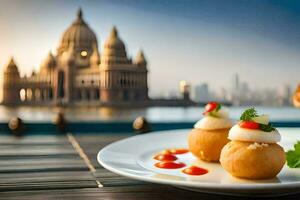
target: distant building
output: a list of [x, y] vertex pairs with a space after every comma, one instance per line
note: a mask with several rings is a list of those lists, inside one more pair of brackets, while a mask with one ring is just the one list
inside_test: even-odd
[[203, 84], [195, 86], [195, 101], [198, 102], [204, 103], [212, 100], [211, 99], [211, 98], [208, 85], [207, 83], [203, 83]]
[[181, 80], [183, 81], [180, 81], [179, 87], [181, 95], [182, 95], [183, 100], [185, 100], [189, 101], [190, 99], [190, 95], [191, 85], [186, 82], [187, 81]]
[[231, 95], [231, 100], [233, 104], [237, 106], [240, 105], [240, 80], [238, 74], [234, 74], [232, 80]]
[[10, 104], [32, 105], [41, 104], [66, 104], [93, 102], [103, 104], [117, 104], [129, 102], [143, 102], [148, 101], [147, 62], [142, 51], [140, 51], [134, 60], [128, 58], [124, 44], [118, 34], [116, 27], [113, 28], [107, 40], [105, 41], [103, 51], [99, 53], [97, 38], [95, 34], [83, 19], [81, 10], [78, 11], [77, 18], [65, 32], [57, 49], [57, 55], [51, 53], [47, 56], [40, 66], [39, 73], [34, 73], [29, 77], [20, 77], [20, 73], [15, 62], [12, 58], [4, 69], [3, 96], [3, 104]]
[[240, 89], [240, 82], [239, 75], [238, 74], [234, 74], [232, 80], [232, 92], [235, 93], [239, 91]]
[[279, 89], [278, 100], [279, 105], [284, 106], [288, 106], [292, 105], [292, 90], [290, 86], [288, 85], [284, 85]]

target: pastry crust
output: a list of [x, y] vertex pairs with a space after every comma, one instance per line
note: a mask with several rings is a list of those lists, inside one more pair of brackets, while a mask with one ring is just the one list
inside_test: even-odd
[[230, 141], [227, 139], [230, 128], [222, 129], [211, 130], [207, 130], [196, 128], [194, 128], [189, 134], [188, 138], [188, 142], [189, 150], [193, 155], [202, 160], [210, 162], [219, 162], [220, 155], [222, 148]]
[[281, 170], [285, 163], [285, 153], [282, 147], [275, 143], [265, 144], [261, 144], [250, 142], [232, 141], [223, 147], [221, 154], [220, 161], [223, 168], [233, 176], [241, 178], [250, 179], [267, 179], [275, 177]]

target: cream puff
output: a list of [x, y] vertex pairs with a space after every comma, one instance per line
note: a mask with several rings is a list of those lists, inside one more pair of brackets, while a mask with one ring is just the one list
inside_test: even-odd
[[220, 162], [223, 168], [233, 176], [235, 177], [249, 179], [267, 179], [275, 177], [282, 169], [285, 163], [285, 153], [283, 148], [277, 144], [281, 139], [279, 132], [269, 123], [269, 119], [267, 115], [258, 116], [254, 108], [252, 108], [245, 111], [240, 118], [241, 121], [230, 129], [228, 138], [232, 141], [226, 144], [222, 150], [220, 158]]
[[213, 102], [209, 102], [205, 107], [204, 117], [195, 124], [194, 127], [188, 136], [188, 142], [189, 150], [193, 155], [202, 160], [210, 162], [218, 162], [219, 160], [221, 151], [224, 146], [229, 142], [228, 137], [228, 132], [232, 126], [232, 122], [229, 118], [228, 113], [219, 103]]

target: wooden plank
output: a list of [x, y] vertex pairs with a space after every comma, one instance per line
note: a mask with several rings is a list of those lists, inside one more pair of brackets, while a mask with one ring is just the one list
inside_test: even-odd
[[100, 135], [98, 134], [91, 134], [93, 133], [87, 134], [79, 134], [73, 133], [73, 134], [79, 142], [86, 143], [86, 142], [91, 143], [98, 143], [99, 141], [102, 142], [109, 142], [118, 140], [132, 136], [134, 136], [134, 134], [121, 134], [111, 133], [104, 133]]
[[96, 170], [94, 174], [95, 176], [101, 183], [105, 187], [119, 186], [138, 185], [145, 184], [145, 182], [143, 182], [131, 179], [117, 175], [105, 169], [98, 163], [96, 159], [98, 151], [106, 145], [114, 141], [125, 138], [127, 136], [121, 135], [115, 135], [111, 136], [106, 136], [108, 137], [103, 136], [99, 137], [99, 136], [77, 137], [76, 138], [76, 139], [85, 153], [89, 158], [91, 160], [92, 164]]
[[115, 141], [120, 140], [133, 135], [134, 134], [104, 134], [100, 135], [89, 135], [85, 136], [81, 135], [75, 135], [75, 137], [78, 142], [85, 152], [86, 154], [89, 158], [93, 165], [96, 169], [101, 167], [97, 160], [97, 154], [99, 151], [100, 150], [107, 145]]
[[66, 157], [56, 158], [58, 157], [52, 157], [44, 156], [37, 159], [29, 158], [31, 157], [16, 159], [2, 159], [0, 163], [0, 168], [6, 166], [30, 166], [41, 165], [45, 165], [50, 164], [48, 165], [61, 164], [65, 164], [63, 163], [78, 165], [84, 165], [84, 164], [81, 159], [77, 156], [77, 157], [70, 158]]
[[65, 157], [72, 157], [74, 154], [77, 158], [77, 154], [69, 143], [65, 136], [27, 136], [19, 138], [14, 137], [10, 136], [0, 136], [0, 159], [1, 163], [5, 160], [11, 159], [41, 158], [41, 156], [58, 157], [62, 157], [62, 155]]
[[68, 144], [42, 144], [38, 143], [40, 144], [0, 144], [0, 150], [18, 150], [22, 149], [26, 150], [31, 149], [35, 150], [38, 149], [56, 149], [54, 148], [63, 149], [72, 149], [70, 145]]
[[44, 154], [38, 155], [17, 155], [17, 154], [12, 156], [10, 155], [4, 155], [0, 156], [0, 162], [4, 162], [10, 160], [20, 160], [25, 159], [29, 160], [34, 159], [44, 159], [45, 157], [51, 159], [49, 158], [65, 159], [63, 158], [72, 159], [78, 159], [78, 155], [74, 153], [70, 154], [54, 154], [42, 155]]
[[88, 169], [87, 167], [83, 165], [77, 166], [65, 164], [60, 164], [62, 165], [54, 165], [50, 166], [48, 165], [42, 166], [44, 165], [39, 166], [23, 167], [24, 166], [14, 167], [1, 167], [0, 170], [0, 174], [5, 173], [15, 173], [34, 172], [43, 172], [62, 171], [87, 171]]
[[39, 182], [27, 182], [17, 183], [8, 184], [10, 183], [0, 184], [0, 191], [15, 191], [34, 190], [43, 190], [48, 189], [46, 190], [57, 189], [61, 189], [88, 188], [96, 188], [98, 187], [95, 181], [94, 180], [82, 181], [84, 180], [81, 180], [77, 181], [59, 181]]
[[94, 176], [89, 172], [87, 167], [68, 141], [65, 136], [54, 137], [56, 136], [37, 137], [33, 136], [34, 137], [14, 138], [0, 137], [0, 191], [15, 191], [34, 190], [57, 189], [90, 188], [96, 188], [97, 186]]
[[120, 176], [112, 172], [110, 172], [110, 171], [106, 169], [101, 166], [101, 167], [96, 169], [95, 176], [100, 178], [104, 177], [103, 178], [115, 177], [119, 177]]
[[37, 181], [38, 182], [42, 181], [46, 182], [51, 181], [68, 181], [89, 180], [94, 180], [94, 178], [90, 172], [88, 171], [78, 171], [72, 170], [74, 171], [58, 171], [48, 172], [50, 171], [44, 172], [34, 172], [14, 173], [10, 173], [0, 174], [0, 183], [3, 184], [7, 182], [11, 182], [15, 181], [16, 183], [19, 182], [28, 182], [32, 181], [33, 182]]
[[0, 152], [0, 158], [1, 156], [5, 156], [24, 155], [47, 155], [52, 154], [50, 155], [65, 154], [76, 154], [72, 148], [64, 148], [59, 146], [48, 148], [50, 147], [38, 148], [25, 148], [21, 146], [17, 147], [19, 148], [12, 149], [14, 148], [2, 149]]
[[1, 146], [3, 144], [45, 144], [45, 145], [49, 144], [53, 144], [57, 145], [58, 144], [69, 144], [68, 140], [66, 139], [65, 135], [58, 135], [52, 134], [54, 135], [38, 135], [30, 136], [16, 137], [9, 135], [0, 135], [0, 142]]
[[[51, 190], [38, 190], [22, 191], [2, 192], [0, 199], [11, 200], [21, 199], [25, 200], [30, 199], [45, 199], [50, 200], [54, 199], [75, 200], [94, 200], [111, 199], [134, 200], [142, 200], [165, 199], [172, 200], [191, 199], [212, 200], [210, 199], [219, 200], [250, 200], [261, 199], [263, 198], [245, 197], [236, 197], [232, 196], [216, 195], [203, 193], [199, 193], [175, 188], [170, 186], [156, 185], [144, 185], [142, 186], [114, 187], [102, 188], [71, 189]], [[290, 195], [286, 196], [280, 197], [281, 200], [298, 200], [300, 195]], [[272, 199], [271, 197], [266, 199]]]
[[[200, 197], [200, 196], [195, 193], [191, 192], [187, 193], [177, 189], [169, 187], [157, 185], [146, 186], [136, 186], [112, 188], [90, 189], [82, 189], [58, 190], [32, 191], [8, 192], [2, 193], [2, 197], [9, 199], [17, 199], [21, 197], [23, 199], [28, 199], [32, 198], [36, 199], [40, 198], [53, 199], [71, 199], [75, 200], [80, 199], [133, 199], [185, 199], [193, 197]], [[203, 198], [203, 194], [200, 199], [209, 199], [207, 198]], [[213, 198], [216, 199], [221, 199], [221, 198]], [[222, 198], [223, 200], [227, 198]]]

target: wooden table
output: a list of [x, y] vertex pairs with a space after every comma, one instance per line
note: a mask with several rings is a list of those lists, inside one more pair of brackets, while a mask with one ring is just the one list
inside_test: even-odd
[[[195, 199], [203, 200], [208, 199], [254, 199], [199, 193], [188, 191], [165, 185], [152, 184], [125, 178], [110, 172], [99, 165], [96, 160], [96, 156], [99, 150], [109, 143], [129, 136], [129, 134], [78, 135], [68, 134], [57, 136], [28, 136], [21, 138], [17, 138], [10, 136], [0, 136], [0, 199], [44, 199], [71, 199], [73, 200], [82, 199], [86, 200], [91, 199]], [[287, 196], [281, 197], [279, 199], [300, 199], [300, 195]]]

